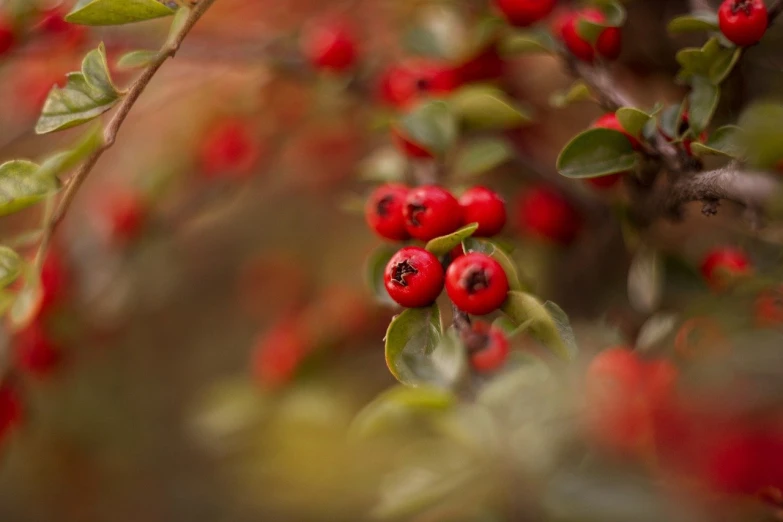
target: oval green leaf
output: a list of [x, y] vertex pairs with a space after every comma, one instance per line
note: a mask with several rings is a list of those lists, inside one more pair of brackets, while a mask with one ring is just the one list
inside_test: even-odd
[[19, 254], [12, 249], [6, 246], [0, 246], [0, 287], [6, 287], [18, 278], [22, 270], [23, 262]]
[[513, 157], [513, 151], [511, 146], [507, 141], [497, 138], [485, 138], [470, 143], [464, 146], [460, 151], [455, 161], [455, 165], [454, 169], [457, 176], [465, 177], [477, 175], [490, 171], [506, 162]]
[[458, 133], [457, 121], [448, 104], [442, 101], [432, 100], [419, 105], [413, 111], [402, 118], [400, 122], [406, 136], [414, 142], [429, 151], [437, 155], [444, 155], [455, 143]]
[[119, 25], [138, 22], [172, 15], [176, 12], [157, 0], [80, 0], [65, 18], [69, 23], [94, 26]]
[[449, 253], [453, 249], [462, 243], [463, 240], [473, 235], [478, 228], [478, 223], [471, 223], [448, 235], [432, 239], [426, 244], [425, 249], [437, 256], [442, 256]]
[[616, 116], [623, 128], [631, 135], [637, 137], [641, 135], [643, 129], [652, 116], [643, 111], [632, 107], [622, 107], [616, 111]]
[[417, 386], [426, 382], [426, 373], [432, 368], [427, 359], [439, 344], [442, 336], [440, 313], [436, 303], [429, 307], [408, 309], [392, 319], [385, 336], [385, 355], [387, 366], [394, 377], [403, 384], [411, 386]]
[[593, 98], [588, 86], [581, 80], [577, 80], [565, 91], [557, 91], [552, 94], [549, 99], [549, 104], [554, 107], [559, 108], [563, 108], [575, 102], [592, 100]]
[[575, 340], [567, 315], [553, 303], [542, 304], [537, 298], [525, 292], [511, 291], [502, 307], [502, 311], [517, 325], [522, 325], [530, 321], [529, 334], [560, 358], [567, 361], [574, 359], [577, 351]]
[[452, 104], [457, 115], [466, 126], [473, 129], [508, 129], [523, 125], [531, 121], [530, 116], [512, 99], [504, 92], [494, 87], [477, 85], [471, 85], [460, 89], [454, 93], [451, 99]]
[[694, 76], [691, 83], [692, 88], [688, 97], [689, 105], [689, 121], [690, 129], [696, 137], [707, 128], [717, 107], [720, 96], [720, 88], [712, 83], [706, 78], [699, 76]]
[[11, 214], [35, 204], [57, 191], [59, 187], [57, 179], [52, 176], [40, 175], [40, 170], [37, 164], [24, 160], [13, 160], [0, 165], [0, 216]]
[[124, 54], [117, 62], [118, 68], [127, 69], [142, 68], [149, 65], [158, 57], [159, 53], [158, 51], [148, 50], [136, 50]]
[[672, 33], [679, 33], [703, 31], [719, 31], [717, 14], [713, 12], [706, 12], [698, 12], [688, 15], [680, 16], [670, 21], [666, 29]]
[[736, 159], [742, 159], [746, 154], [746, 147], [747, 139], [744, 132], [740, 127], [733, 125], [727, 125], [719, 128], [711, 133], [706, 143], [694, 142], [691, 145], [693, 151], [698, 155], [717, 155], [729, 157]]
[[561, 152], [557, 160], [557, 168], [561, 175], [571, 178], [589, 178], [633, 170], [637, 162], [637, 157], [629, 140], [623, 133], [614, 130], [597, 128], [587, 130], [577, 136], [569, 142]]
[[500, 47], [500, 51], [503, 56], [510, 57], [523, 54], [540, 53], [556, 53], [557, 45], [549, 32], [540, 30], [526, 30], [524, 31], [516, 30], [509, 32], [501, 42]]

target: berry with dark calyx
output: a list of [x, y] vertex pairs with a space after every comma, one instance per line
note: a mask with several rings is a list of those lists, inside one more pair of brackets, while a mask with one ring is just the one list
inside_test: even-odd
[[403, 133], [405, 132], [396, 127], [391, 127], [391, 133], [392, 141], [396, 148], [406, 156], [415, 159], [430, 159], [434, 158], [434, 154], [421, 145], [417, 143]]
[[61, 348], [52, 340], [39, 321], [36, 321], [17, 333], [14, 342], [14, 353], [16, 367], [25, 372], [38, 377], [45, 377], [51, 375], [60, 365], [62, 358]]
[[476, 222], [479, 226], [474, 235], [481, 237], [490, 237], [499, 233], [506, 224], [506, 212], [505, 201], [495, 192], [483, 186], [477, 186], [468, 190], [460, 196], [459, 203], [463, 212], [463, 222], [467, 224]]
[[238, 119], [231, 118], [220, 121], [210, 128], [204, 137], [199, 150], [200, 165], [204, 176], [209, 179], [226, 178], [243, 178], [252, 172], [260, 157], [260, 144], [248, 122]]
[[560, 193], [547, 186], [537, 186], [529, 189], [521, 194], [517, 202], [518, 218], [518, 225], [520, 229], [524, 233], [565, 245], [570, 244], [576, 237], [581, 228], [581, 217], [568, 200], [563, 197]]
[[352, 68], [355, 64], [357, 59], [357, 43], [353, 33], [345, 21], [334, 19], [330, 20], [317, 20], [307, 28], [302, 37], [302, 52], [312, 66], [318, 69], [342, 72]]
[[720, 247], [709, 252], [705, 257], [700, 268], [703, 276], [711, 288], [716, 291], [721, 291], [726, 289], [734, 282], [741, 277], [749, 275], [752, 270], [751, 263], [746, 253], [740, 249], [732, 247]]
[[527, 27], [545, 18], [552, 13], [556, 4], [556, 0], [494, 0], [495, 7], [500, 11], [510, 24], [519, 27]]
[[383, 238], [399, 241], [409, 238], [403, 213], [404, 204], [409, 191], [408, 187], [398, 184], [385, 184], [375, 189], [366, 202], [365, 217], [370, 228]]
[[613, 60], [619, 56], [621, 48], [621, 30], [617, 27], [607, 27], [602, 30], [594, 45], [580, 35], [578, 29], [579, 21], [583, 19], [595, 23], [602, 23], [606, 20], [605, 16], [600, 10], [593, 8], [587, 8], [564, 16], [559, 22], [560, 36], [570, 53], [579, 60], [590, 63], [594, 61], [596, 54], [606, 59]]
[[460, 227], [463, 221], [462, 216], [462, 210], [456, 198], [448, 191], [441, 187], [433, 185], [424, 185], [410, 190], [406, 198], [403, 213], [407, 230], [410, 235], [419, 240], [428, 241], [435, 238], [452, 233]]
[[727, 39], [736, 45], [743, 47], [756, 44], [763, 38], [768, 26], [768, 12], [763, 0], [724, 0], [718, 11], [718, 18], [720, 30]]
[[23, 419], [24, 413], [24, 406], [18, 388], [9, 379], [5, 379], [0, 384], [0, 443], [4, 442], [13, 429], [20, 425]]
[[437, 258], [431, 253], [421, 247], [405, 247], [396, 253], [387, 264], [384, 274], [385, 287], [391, 298], [403, 307], [415, 308], [428, 306], [434, 302], [443, 289], [444, 281], [444, 270]]
[[460, 257], [451, 263], [446, 272], [446, 290], [449, 297], [458, 309], [473, 315], [485, 315], [499, 308], [505, 300], [509, 289], [508, 279], [500, 263], [492, 257], [482, 253], [470, 253]]
[[437, 61], [419, 58], [405, 60], [389, 68], [380, 79], [380, 96], [382, 101], [398, 109], [405, 109], [424, 97], [436, 97], [445, 95], [455, 90], [460, 85], [460, 77], [451, 66]]
[[466, 341], [471, 348], [478, 345], [479, 349], [473, 349], [469, 355], [470, 364], [474, 371], [481, 373], [489, 373], [498, 369], [503, 366], [507, 359], [510, 351], [510, 344], [508, 339], [502, 330], [491, 327], [487, 322], [477, 321], [473, 323], [471, 332], [467, 336]]

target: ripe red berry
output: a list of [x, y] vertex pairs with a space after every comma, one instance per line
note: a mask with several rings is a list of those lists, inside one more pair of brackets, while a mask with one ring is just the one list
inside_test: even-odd
[[421, 247], [405, 247], [396, 253], [390, 260], [386, 267], [384, 274], [385, 287], [392, 299], [403, 307], [414, 308], [427, 306], [433, 303], [441, 292], [444, 284], [444, 270], [437, 258], [431, 253]]
[[482, 348], [470, 354], [470, 365], [476, 372], [483, 373], [493, 372], [499, 368], [506, 362], [510, 349], [510, 344], [508, 339], [500, 329], [494, 328], [484, 322], [476, 321], [473, 325], [471, 334], [481, 338], [481, 342]]
[[759, 295], [754, 303], [755, 321], [756, 325], [760, 327], [780, 327], [783, 323], [783, 287], [778, 287], [766, 290]]
[[451, 66], [432, 60], [417, 58], [406, 60], [389, 68], [380, 79], [380, 95], [382, 101], [398, 109], [406, 109], [414, 103], [424, 97], [437, 97], [450, 93], [460, 85], [459, 76]]
[[758, 43], [766, 32], [768, 24], [768, 12], [763, 0], [724, 0], [718, 11], [719, 27], [724, 36], [734, 44], [740, 46], [748, 46]]
[[432, 159], [434, 154], [404, 134], [402, 130], [396, 127], [392, 127], [391, 132], [392, 142], [399, 151], [410, 158], [419, 159]]
[[499, 50], [497, 42], [492, 42], [491, 44], [476, 54], [466, 59], [454, 68], [454, 73], [459, 83], [466, 83], [496, 80], [504, 75], [506, 68], [506, 63]]
[[596, 52], [602, 57], [611, 60], [615, 59], [619, 56], [621, 48], [621, 30], [617, 27], [606, 27], [599, 35], [594, 45], [580, 35], [578, 31], [579, 20], [584, 20], [596, 23], [603, 23], [606, 18], [602, 12], [594, 8], [587, 8], [580, 11], [566, 15], [559, 21], [560, 35], [569, 52], [580, 60], [590, 63], [594, 61]]
[[368, 224], [377, 234], [384, 238], [392, 240], [404, 240], [409, 238], [403, 211], [405, 200], [409, 191], [408, 187], [398, 184], [387, 184], [379, 187], [368, 198], [365, 208], [365, 217]]
[[341, 20], [319, 20], [308, 27], [302, 37], [302, 51], [304, 55], [314, 67], [337, 72], [342, 72], [354, 67], [357, 57], [357, 44], [353, 33], [347, 24]]
[[59, 367], [62, 357], [62, 352], [59, 346], [52, 340], [39, 321], [35, 321], [27, 327], [16, 334], [14, 345], [14, 355], [17, 368], [32, 375], [39, 377], [45, 377], [51, 374]]
[[574, 208], [561, 194], [546, 186], [538, 186], [527, 190], [520, 195], [517, 203], [519, 228], [524, 232], [544, 239], [562, 244], [568, 244], [574, 240], [581, 228], [581, 219], [578, 213]]
[[22, 422], [24, 413], [24, 408], [22, 400], [17, 387], [7, 380], [0, 383], [0, 443], [4, 442], [12, 430]]
[[12, 49], [16, 42], [16, 38], [13, 25], [9, 19], [4, 16], [0, 15], [0, 55], [3, 55]]
[[591, 178], [586, 178], [585, 182], [600, 190], [604, 190], [612, 188], [618, 184], [622, 179], [624, 173], [617, 173], [613, 174]]
[[294, 316], [285, 318], [259, 337], [255, 344], [252, 355], [252, 369], [254, 377], [262, 387], [271, 388], [277, 388], [291, 381], [300, 365], [308, 353], [308, 343], [302, 332], [300, 317]]
[[425, 241], [454, 232], [462, 223], [462, 210], [456, 198], [448, 191], [442, 187], [431, 185], [418, 187], [410, 190], [405, 200], [405, 205], [403, 209], [403, 214], [408, 233], [414, 238]]
[[67, 10], [59, 6], [41, 13], [36, 29], [40, 32], [48, 36], [58, 38], [63, 45], [73, 47], [77, 46], [83, 43], [86, 37], [86, 27], [70, 23], [65, 20]]
[[615, 113], [610, 112], [603, 115], [596, 120], [591, 126], [593, 128], [601, 128], [613, 130], [620, 132], [627, 137], [633, 148], [637, 150], [641, 148], [641, 144], [637, 138], [626, 131], [619, 121]]
[[746, 254], [742, 250], [731, 247], [720, 247], [709, 252], [705, 257], [700, 267], [703, 276], [712, 289], [718, 291], [724, 290], [733, 282], [739, 278], [749, 274], [752, 269], [750, 261]]
[[547, 17], [553, 10], [557, 0], [493, 0], [496, 7], [512, 25], [520, 27], [527, 27]]
[[485, 254], [479, 253], [470, 253], [460, 257], [452, 262], [446, 272], [446, 292], [456, 307], [465, 312], [475, 315], [485, 315], [499, 308], [503, 303], [509, 290], [508, 280], [504, 270], [497, 260]]
[[228, 119], [217, 123], [206, 133], [200, 146], [199, 155], [201, 170], [206, 178], [211, 179], [222, 177], [235, 178], [242, 178], [251, 173], [257, 164], [261, 154], [259, 141], [247, 122], [236, 119]]
[[490, 237], [499, 233], [506, 224], [506, 214], [505, 201], [495, 192], [483, 186], [476, 186], [463, 193], [459, 199], [459, 203], [462, 208], [464, 224], [477, 222], [479, 226], [474, 235], [481, 237]]
[[54, 247], [47, 252], [42, 265], [41, 274], [41, 301], [39, 311], [40, 314], [44, 314], [61, 302], [66, 297], [69, 278], [68, 269], [65, 262], [64, 255], [58, 248]]
[[104, 229], [109, 239], [119, 243], [124, 243], [137, 239], [142, 231], [147, 218], [147, 204], [139, 193], [133, 190], [121, 190], [111, 195], [102, 202], [102, 206], [99, 225]]

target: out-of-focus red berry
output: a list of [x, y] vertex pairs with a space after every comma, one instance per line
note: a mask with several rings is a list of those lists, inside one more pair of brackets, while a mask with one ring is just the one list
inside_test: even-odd
[[39, 321], [35, 321], [24, 329], [16, 333], [14, 341], [14, 359], [16, 367], [23, 372], [39, 377], [46, 377], [50, 375], [60, 366], [62, 359], [62, 350], [51, 338]]
[[477, 186], [468, 190], [460, 196], [459, 201], [462, 211], [464, 224], [476, 222], [479, 226], [474, 235], [476, 236], [490, 237], [498, 234], [506, 224], [506, 212], [505, 201], [495, 192], [483, 186]]
[[558, 243], [567, 245], [575, 239], [581, 228], [581, 218], [579, 214], [566, 198], [552, 188], [544, 186], [537, 186], [524, 191], [519, 197], [516, 204], [517, 210], [518, 227], [524, 233]]
[[754, 304], [755, 320], [756, 325], [760, 327], [780, 327], [783, 323], [783, 287], [780, 286], [766, 290], [759, 294]]
[[410, 158], [417, 159], [430, 159], [434, 158], [434, 154], [423, 146], [413, 141], [410, 137], [406, 136], [402, 130], [396, 127], [391, 127], [391, 135], [392, 141], [396, 148], [405, 155]]
[[615, 59], [619, 56], [621, 49], [621, 30], [617, 27], [606, 27], [599, 35], [594, 45], [580, 35], [578, 29], [580, 19], [596, 23], [602, 23], [606, 20], [605, 16], [600, 10], [593, 8], [586, 8], [565, 16], [559, 20], [558, 24], [561, 38], [571, 54], [580, 60], [590, 63], [594, 61], [596, 53], [603, 58], [611, 60]]
[[226, 178], [233, 179], [246, 177], [253, 172], [261, 155], [261, 143], [248, 122], [237, 119], [227, 119], [216, 123], [209, 129], [200, 145], [199, 152], [199, 160], [201, 169], [205, 177], [209, 179]]
[[294, 316], [280, 321], [256, 340], [252, 355], [252, 368], [253, 374], [259, 385], [265, 388], [276, 389], [289, 383], [295, 376], [297, 370], [309, 351], [308, 341], [302, 332], [301, 318]]
[[355, 65], [357, 58], [357, 44], [355, 36], [346, 21], [334, 19], [322, 19], [312, 23], [307, 27], [302, 36], [302, 52], [313, 66], [320, 69], [342, 72], [351, 68]]
[[740, 249], [732, 247], [719, 247], [707, 253], [700, 267], [703, 276], [711, 288], [716, 291], [722, 291], [726, 289], [737, 279], [750, 274], [752, 270], [752, 265], [746, 253]]
[[9, 19], [4, 15], [0, 14], [0, 56], [4, 55], [10, 51], [14, 46], [16, 42], [16, 37], [13, 25]]
[[380, 98], [387, 104], [399, 109], [408, 109], [416, 102], [425, 97], [437, 97], [445, 95], [456, 89], [460, 83], [459, 73], [451, 66], [434, 60], [419, 58], [405, 60], [389, 68], [382, 76], [380, 80]]
[[635, 150], [639, 150], [641, 148], [641, 144], [637, 138], [625, 130], [615, 114], [610, 112], [603, 115], [596, 120], [591, 126], [593, 128], [601, 128], [613, 130], [620, 132], [625, 135]]
[[36, 30], [44, 35], [57, 39], [57, 43], [52, 45], [61, 45], [69, 47], [77, 47], [85, 42], [87, 34], [87, 30], [85, 26], [70, 23], [65, 20], [67, 10], [60, 6], [41, 12], [38, 23], [36, 25]]
[[728, 350], [728, 339], [719, 323], [708, 317], [695, 317], [685, 321], [677, 331], [674, 342], [675, 350], [679, 356], [688, 359], [698, 359], [718, 355]]
[[474, 55], [469, 57], [454, 67], [454, 73], [458, 79], [459, 83], [469, 83], [496, 80], [504, 75], [506, 68], [506, 63], [499, 51], [497, 41], [492, 43]]
[[24, 414], [24, 407], [20, 393], [15, 385], [6, 379], [0, 385], [0, 445], [4, 442], [15, 428], [19, 426], [23, 420]]
[[557, 0], [494, 0], [495, 6], [512, 25], [519, 27], [527, 27], [546, 18], [554, 9]]
[[484, 336], [486, 340], [484, 345], [481, 349], [470, 354], [470, 365], [477, 373], [489, 373], [498, 369], [506, 362], [510, 349], [510, 344], [508, 339], [504, 333], [499, 329], [493, 328], [488, 324], [482, 321], [475, 321], [472, 326], [474, 335]]
[[117, 243], [125, 243], [133, 241], [141, 235], [147, 219], [147, 203], [141, 194], [131, 189], [116, 190], [101, 201], [101, 206], [97, 219], [111, 241]]

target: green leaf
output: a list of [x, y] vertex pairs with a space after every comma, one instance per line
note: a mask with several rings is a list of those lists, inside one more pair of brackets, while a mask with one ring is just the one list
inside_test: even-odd
[[600, 23], [587, 20], [583, 17], [580, 17], [577, 24], [577, 30], [578, 34], [590, 42], [595, 43], [598, 38], [605, 28], [610, 27], [619, 27], [623, 25], [626, 15], [623, 5], [616, 1], [606, 1], [597, 6], [605, 16], [605, 21]]
[[515, 264], [508, 254], [501, 249], [498, 245], [491, 241], [483, 239], [471, 238], [467, 238], [463, 243], [463, 250], [467, 253], [474, 252], [478, 252], [486, 254], [497, 260], [504, 270], [508, 280], [510, 290], [526, 290], [521, 281]]
[[677, 53], [676, 58], [682, 69], [678, 74], [679, 80], [689, 80], [695, 76], [706, 78], [715, 85], [720, 84], [729, 74], [738, 60], [742, 52], [740, 48], [722, 46], [717, 38], [710, 38], [702, 48], [689, 48], [683, 49]]
[[176, 12], [157, 0], [80, 0], [69, 14], [65, 17], [66, 21], [76, 24], [97, 26], [126, 24], [173, 15]]
[[740, 159], [746, 155], [746, 145], [747, 141], [744, 130], [739, 127], [734, 125], [727, 125], [719, 128], [711, 133], [706, 143], [694, 142], [690, 145], [696, 155], [717, 155]]
[[410, 113], [404, 116], [400, 121], [405, 133], [413, 142], [438, 155], [444, 155], [455, 143], [458, 133], [457, 121], [448, 104], [442, 101], [433, 100], [421, 104]]
[[457, 115], [466, 126], [473, 129], [507, 129], [520, 126], [531, 121], [530, 116], [511, 99], [506, 93], [496, 87], [477, 85], [470, 85], [460, 89], [453, 94], [451, 101]]
[[511, 57], [522, 54], [539, 53], [556, 53], [557, 45], [551, 34], [547, 31], [539, 30], [514, 30], [507, 33], [505, 37], [501, 42], [500, 47], [501, 54], [506, 57]]
[[680, 138], [680, 125], [682, 121], [682, 116], [684, 109], [683, 104], [673, 105], [667, 107], [663, 110], [659, 119], [659, 125], [662, 132], [667, 136], [674, 138]]
[[627, 284], [629, 301], [634, 309], [640, 313], [649, 314], [655, 311], [660, 305], [663, 293], [664, 275], [664, 266], [658, 251], [642, 246], [637, 251], [630, 265]]
[[457, 176], [468, 177], [488, 172], [506, 162], [513, 157], [513, 150], [511, 145], [505, 140], [498, 138], [484, 138], [469, 143], [462, 147], [455, 161], [455, 165], [454, 169]]
[[405, 178], [407, 163], [406, 158], [393, 146], [378, 149], [373, 152], [359, 164], [359, 173], [361, 178], [369, 181], [388, 182], [402, 182]]
[[186, 24], [191, 14], [192, 10], [186, 7], [179, 7], [177, 10], [173, 20], [170, 25], [166, 42], [167, 45], [174, 45]]
[[764, 168], [775, 167], [783, 157], [780, 145], [783, 141], [783, 127], [780, 123], [783, 119], [783, 105], [773, 102], [756, 102], [747, 108], [740, 117], [738, 124], [747, 134], [748, 158], [755, 167]]
[[705, 11], [703, 12], [698, 12], [688, 15], [680, 16], [670, 21], [666, 29], [672, 33], [677, 33], [703, 31], [719, 31], [717, 13]]
[[628, 107], [622, 107], [616, 111], [616, 115], [622, 127], [630, 134], [636, 137], [640, 136], [644, 127], [651, 118], [652, 116], [639, 109]]
[[692, 89], [688, 97], [689, 109], [689, 122], [690, 128], [696, 138], [707, 127], [717, 107], [720, 95], [720, 88], [714, 85], [704, 78], [700, 76], [695, 76], [692, 80]]
[[73, 148], [53, 154], [42, 162], [37, 173], [38, 177], [54, 177], [70, 170], [78, 165], [86, 158], [101, 146], [103, 142], [103, 130], [101, 126], [95, 126], [91, 128]]
[[563, 108], [575, 102], [592, 100], [593, 98], [588, 86], [581, 80], [577, 80], [566, 91], [557, 91], [552, 94], [549, 99], [549, 104], [554, 107], [559, 108]]
[[21, 329], [30, 324], [35, 318], [40, 308], [43, 293], [41, 284], [40, 275], [35, 269], [34, 265], [26, 264], [23, 269], [24, 277], [24, 284], [22, 288], [16, 295], [9, 311], [8, 318], [11, 324], [14, 329]]
[[557, 168], [561, 175], [571, 178], [589, 178], [633, 170], [637, 162], [637, 157], [629, 140], [624, 134], [618, 131], [607, 129], [598, 128], [585, 131], [578, 135], [569, 142], [561, 152], [557, 160]]
[[419, 385], [432, 376], [427, 374], [431, 368], [427, 359], [441, 341], [442, 331], [440, 313], [436, 303], [430, 307], [407, 309], [392, 319], [385, 336], [385, 356], [388, 368], [394, 377], [403, 384], [411, 386]]
[[378, 248], [371, 254], [367, 260], [365, 270], [367, 285], [375, 299], [380, 303], [394, 307], [395, 303], [390, 297], [385, 287], [384, 280], [384, 274], [386, 266], [393, 255], [397, 252], [396, 248], [384, 246]]
[[130, 69], [147, 67], [149, 65], [158, 57], [159, 53], [158, 51], [148, 50], [136, 50], [124, 54], [117, 62], [117, 67], [124, 69]]
[[38, 134], [44, 134], [73, 127], [91, 120], [112, 108], [119, 100], [121, 96], [114, 85], [110, 77], [103, 44], [97, 49], [89, 52], [83, 59], [81, 73], [68, 73], [66, 86], [62, 88], [56, 86], [52, 88], [44, 105], [43, 110], [35, 129]]
[[472, 236], [478, 228], [478, 223], [471, 223], [448, 235], [432, 239], [426, 244], [425, 249], [437, 256], [442, 256], [449, 253], [453, 249], [462, 243], [462, 241]]
[[718, 85], [726, 79], [742, 55], [742, 48], [737, 47], [732, 49], [726, 49], [715, 57], [710, 64], [708, 72], [709, 79], [714, 85]]
[[6, 287], [17, 279], [21, 273], [23, 265], [23, 262], [19, 254], [12, 249], [6, 246], [0, 246], [0, 287]]
[[57, 179], [48, 175], [41, 175], [39, 165], [25, 160], [13, 160], [0, 165], [0, 216], [11, 214], [35, 204], [57, 191], [59, 187]]
[[353, 437], [364, 438], [386, 433], [403, 422], [413, 419], [421, 415], [446, 411], [456, 405], [456, 397], [449, 391], [434, 387], [424, 386], [413, 388], [402, 385], [396, 385], [383, 393], [363, 408], [357, 415], [351, 425], [350, 432]]
[[502, 307], [502, 311], [518, 326], [528, 321], [532, 321], [529, 329], [530, 335], [559, 357], [567, 361], [573, 359], [576, 355], [576, 347], [568, 319], [565, 313], [553, 303], [546, 305], [542, 304], [537, 298], [525, 292], [511, 291]]

